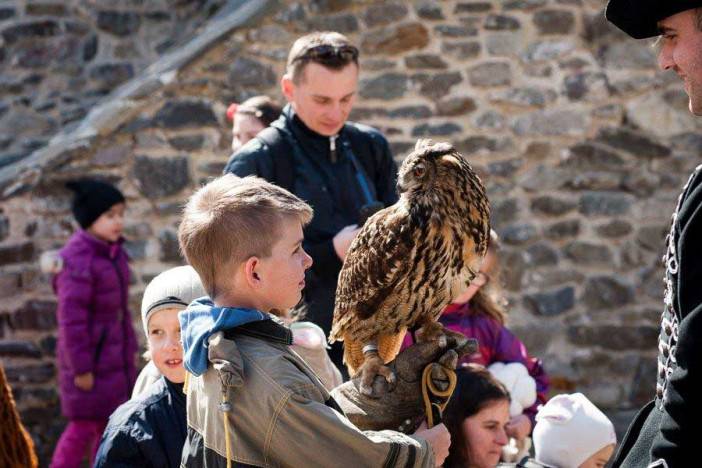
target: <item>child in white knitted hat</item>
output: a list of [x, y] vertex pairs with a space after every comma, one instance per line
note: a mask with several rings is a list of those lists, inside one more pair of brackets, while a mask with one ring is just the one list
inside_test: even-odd
[[552, 398], [539, 412], [536, 417], [536, 424], [532, 436], [535, 449], [536, 463], [555, 468], [603, 468], [612, 456], [616, 443], [616, 437], [613, 424], [602, 412], [581, 393], [558, 395]]
[[142, 321], [148, 344], [147, 354], [150, 362], [146, 369], [152, 367], [153, 371], [142, 372], [139, 379], [144, 389], [117, 409], [111, 416], [96, 456], [95, 468], [114, 466], [180, 466], [180, 458], [187, 432], [185, 395], [182, 390], [185, 377], [178, 313], [183, 310], [193, 301], [206, 295], [199, 277], [191, 266], [182, 266], [167, 270], [154, 278], [146, 288], [142, 301]]

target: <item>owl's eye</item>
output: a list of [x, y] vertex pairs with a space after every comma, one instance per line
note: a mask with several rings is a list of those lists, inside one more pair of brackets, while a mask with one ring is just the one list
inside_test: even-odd
[[419, 165], [414, 166], [413, 171], [414, 176], [417, 178], [421, 178], [425, 175], [426, 170], [424, 165], [419, 164]]

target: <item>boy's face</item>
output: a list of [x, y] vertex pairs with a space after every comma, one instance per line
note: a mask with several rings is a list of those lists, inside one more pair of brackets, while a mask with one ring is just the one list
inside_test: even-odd
[[277, 310], [284, 311], [293, 307], [301, 300], [303, 289], [305, 285], [305, 272], [312, 264], [312, 259], [304, 250], [302, 246], [303, 236], [302, 226], [299, 220], [294, 218], [284, 218], [280, 226], [280, 238], [274, 245], [270, 256], [261, 259], [255, 273], [261, 281], [260, 297], [267, 306], [265, 311]]
[[148, 321], [148, 345], [152, 360], [159, 371], [170, 381], [176, 383], [183, 383], [185, 378], [185, 370], [183, 366], [183, 351], [180, 338], [180, 325], [178, 319], [178, 312], [182, 309], [176, 308], [168, 308], [156, 312], [151, 315]]
[[108, 211], [104, 212], [93, 224], [89, 226], [87, 230], [97, 238], [107, 242], [116, 242], [122, 234], [124, 225], [124, 221], [125, 203], [117, 203], [111, 207]]
[[611, 444], [604, 447], [594, 454], [579, 466], [578, 468], [604, 468], [609, 460], [612, 456], [614, 451], [615, 445]]

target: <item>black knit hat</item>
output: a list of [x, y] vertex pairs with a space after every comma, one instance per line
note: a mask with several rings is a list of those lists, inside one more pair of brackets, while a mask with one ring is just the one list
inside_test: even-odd
[[635, 39], [641, 39], [660, 35], [657, 23], [665, 18], [684, 11], [702, 6], [702, 0], [609, 0], [606, 11], [606, 18], [616, 26]]
[[125, 198], [121, 192], [111, 184], [97, 180], [83, 179], [66, 183], [66, 187], [75, 193], [72, 205], [72, 211], [76, 220], [83, 229], [85, 229], [92, 225], [100, 216], [116, 204], [125, 202]]

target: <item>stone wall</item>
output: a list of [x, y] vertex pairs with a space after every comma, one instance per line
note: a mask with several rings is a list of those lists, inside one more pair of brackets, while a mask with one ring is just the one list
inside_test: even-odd
[[[219, 174], [228, 157], [229, 137], [224, 112], [229, 101], [264, 92], [281, 98], [277, 85], [289, 44], [298, 35], [313, 29], [333, 29], [346, 33], [362, 47], [362, 81], [354, 118], [384, 130], [399, 162], [420, 136], [451, 141], [474, 162], [488, 185], [493, 211], [493, 225], [503, 239], [503, 280], [510, 303], [509, 324], [533, 354], [543, 359], [556, 392], [581, 390], [614, 417], [620, 427], [627, 423], [633, 409], [654, 394], [657, 327], [663, 290], [661, 259], [664, 236], [679, 192], [702, 147], [681, 86], [674, 76], [657, 72], [653, 44], [629, 40], [606, 24], [602, 16], [603, 0], [521, 0], [385, 2], [333, 0], [282, 3], [259, 20], [228, 33], [148, 92], [106, 98], [111, 105], [128, 105], [129, 114], [82, 139], [68, 132], [56, 142], [74, 138], [73, 144], [9, 180], [0, 180], [4, 196], [0, 219], [0, 351], [27, 423], [46, 454], [60, 427], [55, 386], [55, 302], [47, 277], [39, 273], [36, 259], [42, 251], [60, 246], [73, 229], [63, 182], [78, 175], [98, 175], [117, 182], [129, 199], [127, 235], [134, 276], [131, 295], [136, 314], [144, 285], [157, 273], [180, 262], [175, 234], [181, 204], [196, 185]], [[140, 33], [147, 34], [151, 24], [142, 19]], [[23, 115], [14, 109], [6, 111], [5, 119]], [[132, 82], [142, 77], [135, 66]]]

